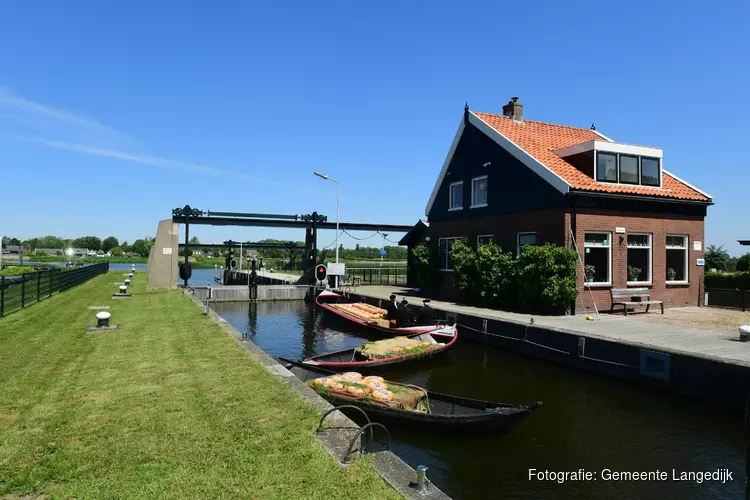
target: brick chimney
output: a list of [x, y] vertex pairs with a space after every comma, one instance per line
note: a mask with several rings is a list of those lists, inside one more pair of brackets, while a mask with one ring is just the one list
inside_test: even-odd
[[512, 97], [510, 101], [505, 105], [503, 107], [503, 115], [511, 118], [514, 122], [521, 123], [523, 122], [523, 104], [518, 101], [519, 97]]

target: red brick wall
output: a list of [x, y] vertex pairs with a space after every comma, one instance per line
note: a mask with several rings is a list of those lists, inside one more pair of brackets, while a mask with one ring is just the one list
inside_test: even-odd
[[[593, 286], [584, 290], [583, 273], [579, 262], [578, 271], [579, 296], [576, 305], [577, 312], [581, 312], [582, 302], [587, 312], [593, 311], [594, 300], [600, 310], [609, 310], [611, 303], [609, 289], [614, 288], [627, 288], [627, 234], [615, 234], [616, 227], [624, 227], [627, 232], [652, 233], [652, 285], [632, 285], [640, 287], [647, 286], [653, 299], [664, 301], [666, 306], [698, 305], [701, 299], [703, 275], [703, 267], [696, 264], [697, 258], [703, 258], [704, 240], [704, 217], [663, 214], [635, 213], [624, 215], [614, 215], [610, 212], [598, 210], [579, 210], [576, 219], [576, 241], [579, 252], [583, 257], [584, 247], [584, 231], [604, 231], [612, 233], [612, 286]], [[666, 285], [666, 234], [688, 235], [688, 273], [689, 285]], [[694, 241], [701, 241], [701, 251], [693, 251]], [[566, 218], [566, 226], [570, 226], [570, 214]], [[625, 237], [621, 245], [620, 236]]]
[[[608, 311], [610, 307], [610, 288], [627, 288], [627, 234], [615, 234], [615, 227], [625, 227], [627, 232], [652, 233], [652, 285], [632, 285], [648, 287], [654, 299], [664, 301], [667, 306], [698, 305], [701, 299], [703, 274], [703, 266], [696, 266], [696, 259], [703, 258], [704, 238], [704, 217], [645, 213], [615, 213], [611, 211], [579, 209], [576, 218], [576, 241], [579, 252], [584, 255], [584, 231], [603, 231], [612, 233], [612, 285], [584, 288], [583, 272], [579, 262], [577, 269], [579, 294], [576, 304], [576, 313], [593, 311], [594, 300], [600, 310]], [[458, 221], [431, 222], [426, 234], [436, 246], [440, 237], [467, 237], [475, 240], [476, 236], [492, 234], [495, 242], [505, 250], [515, 252], [517, 232], [536, 232], [538, 243], [552, 242], [574, 248], [570, 236], [572, 227], [570, 211], [555, 209], [515, 214], [475, 218]], [[688, 267], [689, 283], [685, 285], [666, 285], [666, 238], [667, 234], [688, 235]], [[441, 272], [440, 295], [448, 297], [452, 295], [452, 272]], [[694, 241], [701, 241], [701, 251], [693, 251]], [[621, 245], [619, 241], [620, 236], [625, 237]]]
[[[441, 221], [431, 222], [425, 234], [430, 237], [433, 244], [438, 246], [438, 239], [444, 237], [466, 237], [476, 242], [476, 237], [480, 235], [493, 235], [493, 241], [501, 246], [505, 251], [516, 252], [517, 239], [517, 232], [536, 232], [539, 245], [548, 242], [560, 245], [566, 243], [564, 221], [566, 216], [564, 208], [515, 214], [499, 215], [467, 219], [459, 221]], [[439, 295], [447, 297], [452, 296], [452, 272], [440, 272], [441, 279]]]

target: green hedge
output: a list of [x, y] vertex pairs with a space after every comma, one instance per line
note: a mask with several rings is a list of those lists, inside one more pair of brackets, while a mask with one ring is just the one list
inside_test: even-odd
[[577, 296], [576, 277], [576, 253], [569, 249], [551, 244], [540, 246], [527, 246], [517, 259], [513, 254], [505, 252], [496, 244], [481, 245], [477, 248], [463, 240], [459, 240], [451, 247], [451, 259], [454, 267], [453, 284], [457, 296], [463, 301], [488, 306], [514, 310], [548, 313], [563, 313]]
[[704, 288], [731, 289], [739, 289], [750, 290], [750, 272], [720, 273], [709, 273], [711, 272], [705, 274], [704, 283]]

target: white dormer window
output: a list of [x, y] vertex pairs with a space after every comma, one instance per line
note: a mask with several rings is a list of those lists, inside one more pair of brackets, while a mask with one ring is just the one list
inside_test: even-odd
[[[610, 141], [593, 140], [560, 149], [555, 151], [559, 156], [569, 161], [577, 168], [601, 183], [613, 183], [638, 186], [662, 188], [662, 161], [663, 153], [661, 149], [657, 148], [610, 142]], [[593, 175], [591, 162], [593, 158]]]
[[449, 211], [462, 210], [463, 208], [463, 184], [462, 180], [457, 182], [454, 182], [449, 185]]
[[472, 179], [471, 204], [471, 208], [487, 207], [488, 193], [488, 175], [484, 175]]

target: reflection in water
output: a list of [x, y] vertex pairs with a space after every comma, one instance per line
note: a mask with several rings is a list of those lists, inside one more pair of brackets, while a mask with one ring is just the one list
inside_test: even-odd
[[[432, 359], [380, 373], [386, 378], [421, 385], [434, 391], [517, 404], [543, 400], [544, 406], [508, 434], [496, 436], [464, 436], [389, 425], [392, 449], [412, 466], [428, 465], [431, 480], [454, 498], [554, 499], [559, 498], [653, 499], [660, 498], [701, 499], [742, 498], [744, 487], [744, 456], [742, 418], [686, 398], [562, 367], [554, 364], [460, 340], [453, 349]], [[256, 303], [252, 312], [247, 303], [216, 303], [211, 306], [238, 330], [250, 333], [250, 339], [272, 356], [295, 359], [356, 346], [379, 335], [301, 301]], [[673, 471], [711, 470], [728, 467], [734, 474], [734, 481], [725, 483], [657, 482], [616, 482], [608, 481], [574, 482], [528, 481], [529, 470], [572, 471], [582, 468], [600, 474], [603, 468], [622, 471]]]

